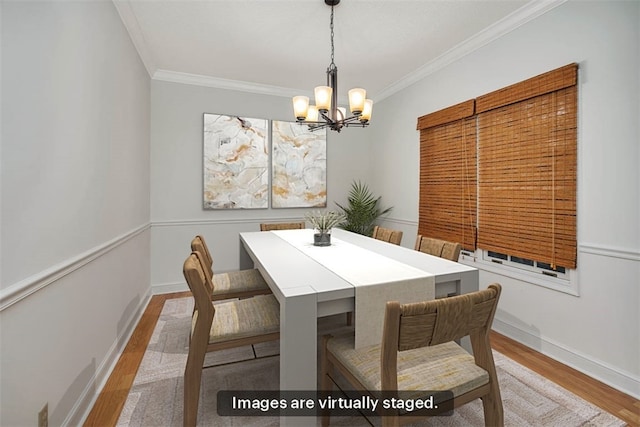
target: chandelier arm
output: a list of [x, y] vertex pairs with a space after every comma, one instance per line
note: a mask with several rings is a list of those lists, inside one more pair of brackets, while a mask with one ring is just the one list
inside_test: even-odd
[[298, 123], [303, 124], [327, 124], [325, 125], [341, 124], [345, 125], [352, 124], [357, 121], [359, 126], [362, 122], [361, 117], [356, 115], [346, 117], [343, 119], [338, 120], [334, 120], [326, 114], [321, 112], [320, 115], [324, 121], [319, 121], [299, 120]]
[[369, 122], [352, 122], [350, 123], [346, 123], [342, 125], [345, 127], [364, 127], [362, 128], [369, 126]]
[[326, 121], [322, 122], [319, 123], [332, 123], [335, 121], [325, 113], [324, 112], [320, 112], [320, 116]]

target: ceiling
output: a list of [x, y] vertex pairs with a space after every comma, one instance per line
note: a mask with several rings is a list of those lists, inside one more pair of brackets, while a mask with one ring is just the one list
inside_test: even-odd
[[[212, 0], [208, 1], [144, 0], [113, 0], [151, 76], [156, 79], [171, 80], [190, 80], [204, 85], [234, 88], [289, 96], [294, 93], [309, 94], [314, 86], [326, 84], [326, 67], [330, 64], [330, 8], [321, 0]], [[367, 89], [369, 97], [378, 100], [416, 81], [437, 66], [469, 52], [544, 12], [555, 0], [385, 0], [343, 0], [334, 8], [335, 60], [338, 70], [339, 91], [346, 93], [349, 88], [358, 86]]]

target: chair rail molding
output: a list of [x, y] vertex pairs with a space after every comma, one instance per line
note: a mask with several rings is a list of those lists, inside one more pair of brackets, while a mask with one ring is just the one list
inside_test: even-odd
[[151, 228], [160, 227], [189, 226], [210, 225], [241, 224], [258, 224], [262, 222], [275, 222], [296, 221], [300, 221], [304, 220], [303, 216], [296, 217], [281, 217], [255, 218], [233, 219], [229, 218], [225, 219], [195, 219], [173, 220], [159, 220], [151, 222]]
[[418, 221], [416, 220], [410, 220], [397, 218], [387, 217], [382, 217], [384, 218], [380, 218], [380, 221], [385, 223], [389, 223], [405, 225], [407, 226], [418, 227]]
[[79, 269], [145, 231], [150, 229], [152, 223], [145, 223], [113, 239], [80, 254], [24, 279], [12, 285], [5, 289], [0, 290], [0, 312], [26, 298], [36, 292]]
[[589, 254], [623, 259], [633, 261], [640, 261], [640, 250], [636, 249], [623, 248], [604, 245], [593, 243], [581, 243], [578, 248], [579, 252]]

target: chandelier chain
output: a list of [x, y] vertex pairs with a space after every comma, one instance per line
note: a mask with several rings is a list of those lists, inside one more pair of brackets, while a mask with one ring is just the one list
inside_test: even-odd
[[331, 48], [331, 65], [334, 69], [335, 68], [334, 59], [334, 8], [332, 4], [331, 8], [330, 23], [330, 28]]

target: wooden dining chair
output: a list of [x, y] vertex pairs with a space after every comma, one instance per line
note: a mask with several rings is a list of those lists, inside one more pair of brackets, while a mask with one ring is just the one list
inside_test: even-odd
[[221, 273], [214, 273], [213, 268], [213, 261], [207, 245], [204, 239], [201, 235], [197, 235], [191, 242], [191, 251], [198, 252], [202, 255], [203, 263], [203, 267], [209, 279], [214, 285], [211, 295], [211, 299], [215, 301], [234, 298], [244, 298], [271, 293], [270, 288], [260, 273], [257, 269], [249, 269], [232, 271]]
[[184, 408], [183, 423], [185, 427], [196, 426], [202, 373], [205, 354], [209, 352], [259, 343], [279, 339], [279, 304], [273, 295], [259, 295], [251, 298], [214, 303], [210, 298], [214, 285], [205, 274], [200, 260], [205, 256], [193, 251], [184, 262], [183, 273], [196, 303], [192, 317], [188, 356], [184, 374]]
[[304, 221], [300, 222], [296, 222], [276, 223], [260, 223], [260, 231], [282, 230], [295, 229], [304, 229], [306, 226]]
[[418, 235], [416, 241], [414, 249], [429, 254], [453, 261], [458, 261], [461, 249], [461, 243], [451, 242], [439, 239], [422, 236], [423, 235]]
[[[403, 304], [393, 301], [387, 302], [381, 344], [354, 349], [354, 334], [335, 336], [327, 335], [323, 337], [323, 346], [321, 352], [321, 393], [330, 393], [338, 373], [356, 389], [373, 396], [411, 396], [415, 399], [420, 398], [420, 391], [441, 391], [452, 392], [452, 399], [440, 403], [455, 408], [477, 399], [482, 399], [486, 426], [504, 426], [503, 407], [489, 338], [490, 330], [501, 291], [501, 285], [494, 283], [484, 290], [448, 298], [415, 303]], [[397, 426], [402, 422], [413, 422], [421, 418], [414, 413], [397, 411], [383, 413], [382, 426]], [[455, 341], [467, 335], [471, 338], [473, 356], [460, 347]], [[329, 426], [330, 412], [325, 410], [322, 415], [322, 426]], [[414, 394], [403, 394], [408, 391], [419, 391]]]
[[376, 225], [374, 228], [372, 236], [375, 239], [380, 240], [394, 244], [399, 245], [401, 244], [402, 237], [403, 233], [402, 231], [381, 227]]

